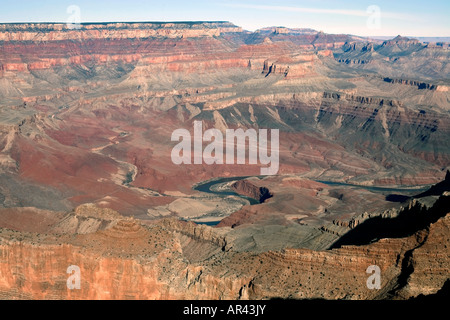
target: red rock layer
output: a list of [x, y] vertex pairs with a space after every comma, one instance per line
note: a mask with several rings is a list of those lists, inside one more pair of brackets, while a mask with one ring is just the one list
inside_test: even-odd
[[[74, 237], [60, 236], [56, 237], [24, 233], [18, 238], [14, 232], [0, 228], [0, 297], [22, 299], [248, 299], [289, 298], [362, 299], [387, 298], [410, 298], [422, 293], [431, 294], [437, 292], [448, 278], [449, 266], [449, 234], [450, 216], [446, 215], [426, 230], [419, 231], [411, 237], [398, 239], [383, 239], [373, 244], [362, 246], [349, 246], [329, 251], [317, 251], [302, 249], [286, 249], [281, 251], [258, 254], [233, 252], [233, 250], [215, 251], [214, 259], [207, 259], [202, 262], [190, 263], [184, 257], [193, 243], [211, 243], [211, 232], [197, 232], [192, 226], [184, 230], [183, 223], [156, 224], [145, 227], [132, 220], [118, 220], [115, 226], [103, 231]], [[66, 287], [67, 276], [66, 271], [69, 265], [78, 265], [81, 270], [81, 290], [71, 290]], [[365, 272], [370, 265], [377, 265], [381, 272], [381, 289], [374, 290], [367, 287], [367, 279], [371, 275]], [[177, 235], [180, 231], [191, 238], [196, 234], [195, 241], [179, 242]], [[412, 273], [405, 268], [407, 259], [414, 267]], [[400, 278], [407, 278], [406, 286], [399, 288]]]

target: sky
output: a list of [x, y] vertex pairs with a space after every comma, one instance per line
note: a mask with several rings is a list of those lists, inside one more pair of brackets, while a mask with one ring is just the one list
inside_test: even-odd
[[340, 33], [364, 36], [397, 36], [395, 35], [422, 37], [450, 37], [450, 0], [435, 0], [431, 1], [417, 0], [362, 0], [356, 1], [344, 0], [340, 1], [328, 0], [282, 0], [278, 1], [256, 0], [237, 1], [233, 0], [161, 0], [157, 1], [131, 0], [126, 1], [106, 0], [0, 0], [0, 23], [13, 22], [74, 22], [78, 22], [155, 21], [229, 21], [250, 31], [265, 27], [278, 26], [293, 28], [310, 28], [329, 33]]

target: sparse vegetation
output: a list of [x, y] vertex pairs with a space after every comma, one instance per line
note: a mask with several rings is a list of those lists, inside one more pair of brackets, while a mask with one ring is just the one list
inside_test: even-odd
[[123, 182], [123, 185], [127, 185], [132, 182], [133, 182], [133, 172], [129, 172], [126, 174], [126, 178]]

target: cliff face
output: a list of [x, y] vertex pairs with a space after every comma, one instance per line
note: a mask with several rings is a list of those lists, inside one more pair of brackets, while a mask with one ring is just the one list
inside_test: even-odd
[[262, 203], [273, 196], [268, 188], [263, 186], [258, 186], [258, 183], [255, 184], [247, 180], [240, 180], [234, 183], [233, 182], [232, 188], [238, 192], [239, 193], [244, 195], [255, 199]]
[[398, 83], [406, 85], [415, 86], [419, 89], [436, 90], [437, 90], [438, 87], [439, 86], [428, 83], [411, 80], [403, 79], [396, 79], [388, 78], [389, 77], [382, 79], [386, 82], [393, 83]]
[[[76, 209], [75, 216], [100, 221], [116, 218], [97, 230], [92, 229], [84, 234], [68, 229], [60, 229], [67, 217], [56, 223], [58, 228], [50, 227], [51, 231], [41, 234], [21, 232], [22, 236], [17, 237], [18, 232], [7, 229], [0, 229], [0, 298], [13, 299], [181, 299], [238, 299], [242, 287], [249, 281], [245, 275], [225, 277], [218, 277], [212, 273], [206, 271], [204, 265], [187, 262], [189, 260], [209, 259], [211, 255], [221, 253], [227, 242], [209, 227], [172, 220], [164, 220], [157, 224], [143, 225], [133, 219], [125, 219], [112, 211], [99, 209], [92, 206], [84, 206]], [[80, 267], [81, 289], [68, 290], [67, 281], [69, 276], [66, 272], [67, 268], [73, 265]]]
[[[396, 99], [389, 99], [374, 97], [366, 97], [344, 94], [324, 93], [322, 104], [316, 119], [322, 126], [326, 127], [329, 134], [338, 132], [351, 123], [356, 126], [362, 135], [357, 134], [353, 136], [353, 145], [360, 141], [362, 146], [371, 145], [372, 150], [380, 148], [384, 144], [383, 140], [395, 144], [399, 143], [405, 146], [404, 151], [423, 159], [444, 165], [449, 160], [443, 160], [440, 156], [435, 157], [427, 151], [430, 144], [441, 132], [447, 134], [450, 129], [450, 124], [437, 113], [430, 113], [425, 110], [418, 110], [414, 111], [406, 109], [403, 102]], [[415, 146], [414, 151], [408, 147], [411, 143], [406, 141], [412, 137], [404, 132], [411, 130], [420, 135]], [[377, 137], [372, 142], [364, 141], [367, 136]], [[378, 179], [377, 183], [384, 185], [388, 180]], [[380, 149], [381, 154], [385, 152]], [[387, 160], [390, 157], [383, 157]]]
[[225, 22], [200, 22], [186, 23], [175, 22], [171, 23], [111, 23], [81, 24], [78, 30], [66, 24], [39, 23], [17, 24], [0, 24], [0, 41], [52, 41], [73, 40], [82, 41], [109, 38], [112, 39], [137, 39], [153, 37], [174, 38], [185, 38], [208, 37], [219, 36], [225, 33], [242, 32], [242, 28], [236, 26], [231, 23]]
[[436, 283], [438, 282], [442, 284], [449, 279], [449, 275], [450, 267], [448, 262], [448, 258], [450, 254], [449, 245], [450, 243], [448, 235], [450, 232], [448, 221], [449, 219], [448, 215], [444, 219], [430, 226], [427, 240], [422, 244], [409, 253], [404, 265], [404, 270], [406, 273], [402, 279], [404, 287], [399, 288], [397, 294], [401, 297], [416, 297], [420, 295], [435, 294], [437, 291]]
[[[65, 24], [47, 24], [43, 23], [27, 24], [0, 24], [0, 40], [2, 44], [0, 55], [0, 71], [3, 76], [12, 76], [14, 72], [28, 72], [58, 68], [64, 66], [82, 66], [92, 64], [103, 64], [107, 65], [119, 63], [131, 64], [135, 66], [139, 63], [141, 68], [147, 66], [147, 72], [173, 71], [180, 72], [203, 72], [220, 69], [239, 68], [247, 68], [250, 64], [263, 71], [262, 61], [269, 58], [275, 60], [281, 56], [300, 55], [288, 64], [279, 65], [285, 74], [289, 68], [289, 77], [294, 78], [312, 74], [310, 62], [314, 61], [314, 53], [303, 54], [302, 52], [313, 50], [313, 46], [308, 47], [291, 44], [282, 40], [269, 44], [250, 38], [245, 46], [241, 40], [251, 35], [229, 22], [175, 22], [173, 23], [123, 23], [81, 24], [79, 29], [71, 29]], [[296, 35], [292, 39], [306, 37], [303, 35]]]
[[[440, 79], [439, 75], [448, 75], [450, 69], [445, 62], [449, 59], [450, 51], [447, 46], [429, 46], [414, 39], [398, 36], [396, 38], [379, 43], [355, 42], [351, 41], [344, 44], [340, 49], [335, 52], [335, 57], [338, 62], [347, 64], [353, 68], [375, 71], [384, 77], [406, 79], [422, 83], [418, 88], [425, 89], [429, 87], [425, 84], [431, 81]], [[436, 86], [439, 83], [430, 83], [430, 89]], [[436, 81], [446, 86], [446, 82]], [[400, 82], [407, 84], [409, 81], [404, 80]]]
[[[409, 237], [396, 239], [383, 239], [371, 244], [362, 246], [349, 246], [328, 251], [317, 251], [302, 249], [288, 249], [257, 254], [235, 251], [230, 247], [222, 247], [223, 241], [215, 229], [171, 220], [145, 226], [136, 221], [128, 219], [116, 219], [114, 225], [104, 230], [82, 235], [63, 235], [19, 233], [6, 229], [0, 229], [0, 297], [20, 299], [246, 299], [293, 298], [359, 299], [415, 297], [421, 293], [429, 294], [436, 293], [448, 278], [448, 266], [450, 216], [446, 215], [429, 227]], [[369, 276], [365, 270], [373, 264], [381, 269], [381, 290], [370, 290], [365, 283]], [[66, 271], [72, 264], [81, 268], [81, 289], [68, 289], [66, 283], [69, 276]]]

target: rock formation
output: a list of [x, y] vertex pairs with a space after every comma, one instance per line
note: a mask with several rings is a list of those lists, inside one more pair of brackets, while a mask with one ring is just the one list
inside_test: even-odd
[[[302, 249], [287, 249], [257, 254], [237, 251], [210, 227], [195, 227], [190, 223], [168, 220], [145, 226], [134, 220], [117, 218], [115, 224], [103, 231], [70, 236], [32, 233], [0, 229], [0, 294], [1, 298], [30, 299], [223, 299], [314, 298], [337, 299], [405, 299], [438, 292], [448, 279], [448, 268], [450, 216], [448, 214], [423, 229], [406, 238], [381, 239], [374, 243], [361, 246], [350, 245], [337, 249], [322, 251]], [[68, 276], [65, 270], [71, 265], [78, 265], [81, 271], [81, 290], [70, 290], [66, 284]], [[372, 290], [365, 285], [368, 275], [365, 270], [373, 264], [381, 269], [381, 286], [379, 290]]]
[[[0, 24], [0, 298], [30, 299], [249, 299], [289, 298], [362, 299], [405, 299], [439, 292], [448, 277], [448, 202], [447, 179], [438, 185], [445, 177], [450, 163], [449, 52], [444, 45], [431, 46], [402, 37], [379, 43], [351, 35], [333, 35], [308, 29], [266, 28], [250, 33], [228, 22], [158, 22], [81, 24], [79, 30], [53, 23]], [[278, 129], [280, 133], [279, 175], [258, 178], [262, 164], [215, 164], [175, 165], [170, 155], [177, 142], [170, 139], [176, 129], [192, 130], [194, 121], [202, 121], [203, 129]], [[67, 289], [67, 268], [73, 264], [81, 268], [82, 286], [80, 290]], [[381, 290], [367, 289], [368, 266], [377, 264], [382, 274]], [[192, 188], [199, 183], [224, 178], [230, 179], [206, 193]], [[242, 195], [259, 201], [254, 206]]]

